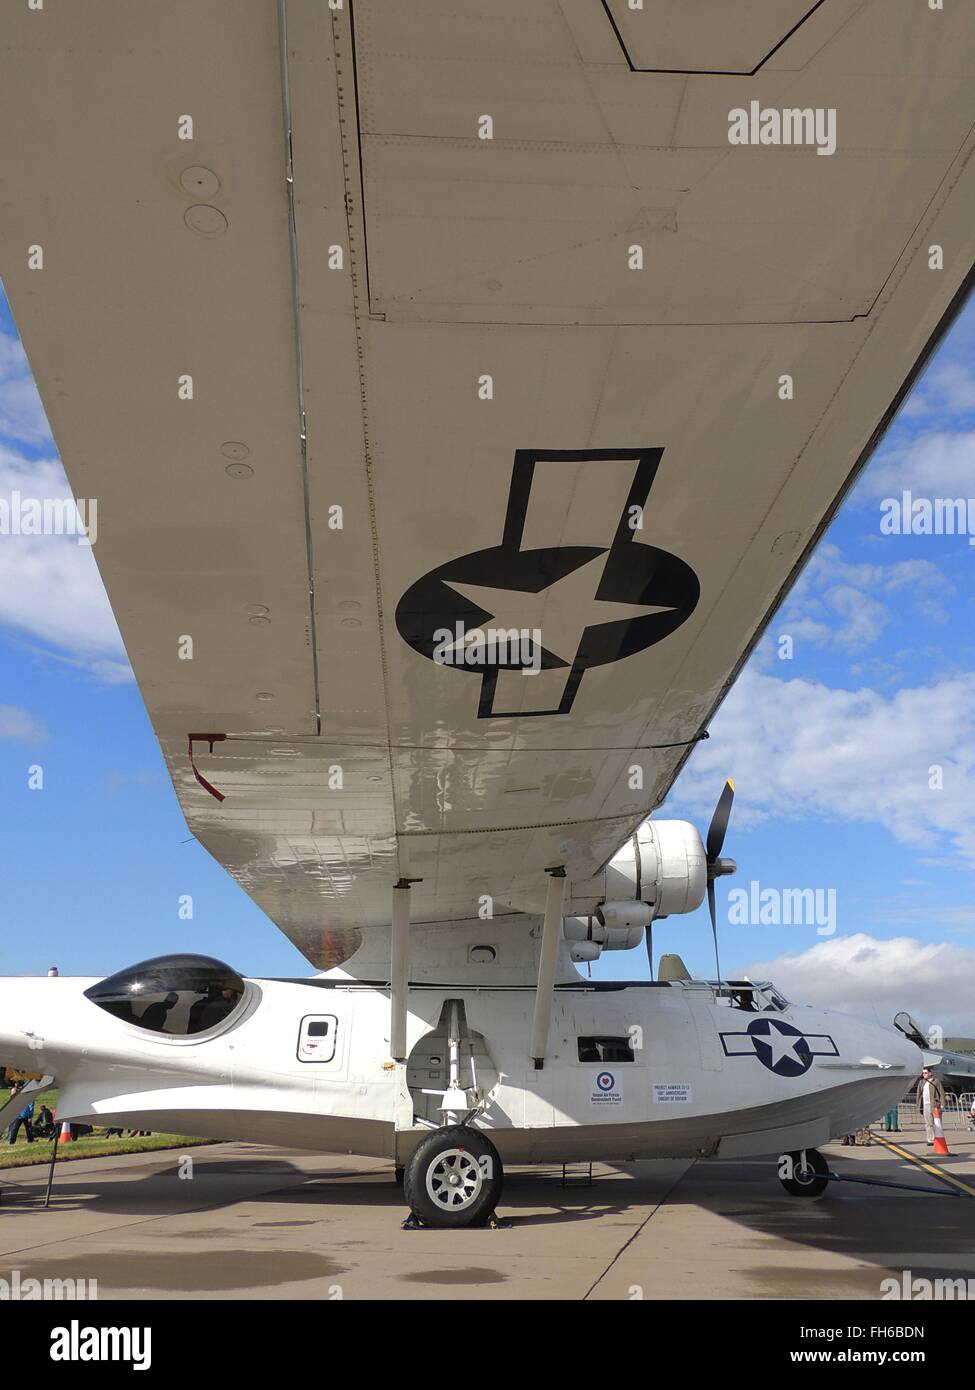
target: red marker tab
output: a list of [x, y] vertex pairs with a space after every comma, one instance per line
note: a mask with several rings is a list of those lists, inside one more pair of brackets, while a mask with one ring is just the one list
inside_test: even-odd
[[194, 742], [207, 742], [211, 755], [216, 742], [225, 741], [227, 736], [223, 733], [189, 733], [188, 738], [188, 752], [192, 770], [198, 783], [219, 802], [224, 802], [225, 796], [219, 791], [202, 775], [195, 764], [193, 748]]

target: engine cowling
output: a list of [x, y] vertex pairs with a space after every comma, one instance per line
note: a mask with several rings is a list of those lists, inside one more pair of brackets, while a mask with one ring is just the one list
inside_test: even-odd
[[703, 902], [707, 888], [707, 866], [705, 849], [699, 830], [690, 822], [678, 820], [647, 821], [612, 859], [605, 871], [605, 899], [608, 904], [628, 900], [649, 904], [653, 918], [682, 914], [695, 910]]
[[613, 904], [602, 904], [591, 918], [581, 917], [566, 917], [563, 922], [563, 936], [570, 945], [570, 957], [577, 962], [588, 962], [598, 959], [603, 950], [617, 950], [632, 949], [641, 943], [646, 926], [651, 919], [651, 910], [646, 904], [631, 901]]
[[586, 892], [600, 897], [592, 917], [565, 917], [561, 929], [575, 962], [598, 959], [603, 951], [630, 951], [643, 941], [644, 932], [655, 917], [671, 917], [700, 908], [708, 889], [708, 861], [700, 831], [687, 820], [647, 820], [594, 879], [587, 881]]
[[577, 963], [597, 960], [604, 950], [632, 949], [642, 943], [646, 927], [656, 918], [691, 912], [701, 905], [707, 890], [707, 865], [705, 847], [696, 826], [683, 820], [646, 822], [617, 853], [597, 880], [603, 896], [592, 917], [573, 917], [564, 919], [563, 935], [570, 946], [570, 955]]

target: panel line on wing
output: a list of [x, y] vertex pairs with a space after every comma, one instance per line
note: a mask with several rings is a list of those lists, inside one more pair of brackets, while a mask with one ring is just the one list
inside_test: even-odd
[[308, 581], [309, 629], [315, 714], [318, 732], [322, 729], [319, 681], [319, 665], [316, 614], [314, 547], [310, 513], [310, 493], [308, 467], [304, 364], [300, 308], [300, 286], [294, 184], [291, 99], [287, 31], [286, 0], [278, 0], [278, 28], [288, 214], [289, 250], [299, 432], [300, 461], [302, 479], [303, 517]]

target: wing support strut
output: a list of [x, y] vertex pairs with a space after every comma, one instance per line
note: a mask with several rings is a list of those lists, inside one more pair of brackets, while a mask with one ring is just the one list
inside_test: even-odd
[[392, 890], [392, 918], [391, 931], [390, 1050], [394, 1061], [403, 1062], [407, 1059], [406, 1031], [409, 978], [410, 892], [411, 880], [401, 878]]
[[561, 933], [567, 880], [564, 865], [547, 871], [549, 875], [547, 890], [531, 1037], [531, 1054], [537, 1071], [543, 1068], [548, 1039], [559, 941]]

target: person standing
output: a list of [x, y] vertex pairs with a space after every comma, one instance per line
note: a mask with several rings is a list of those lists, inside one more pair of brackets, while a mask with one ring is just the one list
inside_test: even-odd
[[27, 1143], [33, 1143], [33, 1133], [32, 1122], [34, 1111], [34, 1103], [32, 1100], [19, 1114], [9, 1129], [8, 1135], [9, 1145], [15, 1145], [19, 1130], [23, 1125], [26, 1135]]
[[32, 1119], [32, 1127], [35, 1138], [47, 1138], [52, 1136], [54, 1131], [54, 1119], [53, 1114], [46, 1104], [42, 1103], [39, 1110]]
[[898, 1106], [895, 1104], [884, 1114], [883, 1127], [886, 1132], [900, 1132]]
[[943, 1115], [945, 1100], [945, 1090], [941, 1079], [928, 1067], [924, 1067], [918, 1090], [918, 1106], [923, 1118], [927, 1145], [932, 1147], [934, 1140], [933, 1111], [936, 1107]]

